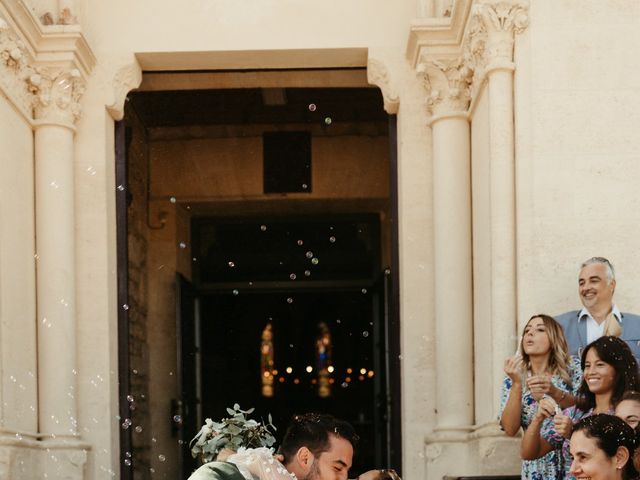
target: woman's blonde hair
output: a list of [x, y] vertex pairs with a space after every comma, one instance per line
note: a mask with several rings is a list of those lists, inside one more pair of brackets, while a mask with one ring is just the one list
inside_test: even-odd
[[525, 336], [524, 332], [531, 321], [536, 318], [542, 319], [550, 342], [550, 349], [548, 363], [548, 367], [552, 374], [557, 375], [572, 389], [573, 387], [569, 370], [570, 356], [568, 352], [568, 347], [564, 333], [561, 325], [557, 323], [553, 317], [545, 314], [536, 314], [531, 317], [525, 325], [520, 341], [520, 351], [522, 355], [525, 373], [531, 369], [531, 365], [529, 355], [525, 352], [523, 343]]

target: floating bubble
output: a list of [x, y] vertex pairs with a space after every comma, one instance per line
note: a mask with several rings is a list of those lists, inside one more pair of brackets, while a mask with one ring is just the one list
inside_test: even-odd
[[122, 428], [126, 430], [127, 429], [131, 426], [132, 422], [130, 419], [125, 419], [121, 425]]
[[360, 291], [364, 294], [368, 293], [367, 292], [367, 289], [365, 288], [364, 288]]
[[197, 258], [196, 257], [192, 257], [192, 261], [195, 262], [197, 261]]
[[171, 202], [169, 203], [175, 204], [177, 200], [175, 196], [171, 196], [169, 200]]
[[122, 306], [123, 310], [127, 311], [128, 309], [129, 311], [129, 305], [127, 304], [123, 304]]
[[95, 176], [97, 172], [96, 172], [95, 168], [90, 166], [86, 170], [91, 176]]
[[336, 240], [335, 236], [331, 236], [330, 238], [329, 236], [329, 242], [331, 243], [335, 243], [336, 241]]
[[311, 271], [309, 270], [305, 270], [304, 273], [304, 275], [308, 277], [309, 276], [311, 275]]
[[305, 183], [304, 182], [301, 186], [303, 190], [304, 190], [308, 189], [308, 185]]
[[336, 322], [337, 324], [341, 324], [341, 319], [337, 319]]
[[130, 459], [126, 459], [125, 458], [124, 463], [126, 466], [131, 466], [132, 463]]
[[342, 388], [346, 388], [350, 385], [346, 382], [343, 382], [341, 385]]
[[261, 225], [260, 228], [260, 230], [264, 232], [265, 231], [267, 230], [267, 226], [265, 225]]
[[324, 119], [324, 123], [327, 125], [329, 125], [333, 122], [332, 121], [331, 117], [327, 117]]
[[306, 258], [311, 259], [313, 256], [313, 252], [311, 251], [307, 251], [305, 254]]
[[313, 265], [317, 265], [319, 263], [319, 259], [314, 257], [315, 258], [312, 258], [311, 262]]
[[125, 451], [125, 456], [128, 458], [132, 458], [132, 456], [131, 452], [127, 451], [126, 453]]
[[363, 337], [367, 338], [369, 336], [369, 332], [367, 331], [363, 331], [362, 334]]
[[297, 277], [295, 273], [291, 273], [289, 277], [290, 277], [291, 280], [295, 280]]
[[228, 264], [228, 265], [230, 268], [234, 268], [235, 267], [235, 263], [233, 261], [229, 261]]
[[134, 400], [134, 399], [133, 395], [128, 395], [127, 397], [127, 401], [129, 402], [133, 402]]
[[135, 376], [136, 375], [138, 374], [138, 370], [137, 369], [133, 369], [132, 372]]
[[286, 303], [292, 304], [293, 302], [293, 298], [289, 297], [288, 297], [286, 301], [288, 302]]
[[161, 454], [158, 457], [158, 458], [160, 462], [164, 462], [166, 459], [165, 455]]
[[240, 292], [236, 289], [235, 288], [232, 292], [233, 295], [238, 295], [239, 293]]
[[[291, 348], [294, 348], [294, 345], [293, 344], [289, 344], [290, 349]], [[292, 373], [290, 372], [289, 371], [289, 367], [287, 370], [288, 373]]]
[[316, 107], [317, 108], [315, 104], [314, 103], [310, 103], [308, 107], [309, 111], [313, 112], [316, 111]]
[[180, 248], [182, 249], [186, 249], [186, 243], [184, 242], [180, 242], [179, 245]]
[[182, 417], [179, 415], [174, 415], [173, 417], [173, 421], [176, 423], [182, 423]]
[[122, 185], [118, 185], [117, 188], [118, 191], [124, 191], [125, 189], [124, 185], [120, 184]]

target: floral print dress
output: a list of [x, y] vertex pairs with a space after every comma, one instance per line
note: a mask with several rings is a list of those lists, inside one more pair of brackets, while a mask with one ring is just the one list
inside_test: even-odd
[[[524, 480], [547, 480], [560, 479], [564, 478], [564, 465], [562, 453], [560, 450], [561, 445], [557, 445], [557, 449], [550, 452], [544, 456], [535, 460], [522, 460], [521, 478]], [[569, 373], [572, 384], [570, 388], [559, 375], [554, 375], [551, 380], [554, 386], [558, 388], [569, 392], [574, 395], [578, 389], [582, 380], [582, 373], [579, 360], [572, 356], [569, 366]], [[530, 391], [523, 385], [521, 404], [521, 426], [525, 429], [529, 426], [538, 409], [538, 403], [532, 396]], [[501, 393], [500, 418], [506, 405], [512, 385], [511, 379], [506, 375], [502, 384]]]
[[[560, 451], [560, 462], [562, 469], [562, 476], [558, 478], [565, 480], [572, 480], [576, 478], [570, 474], [570, 468], [572, 460], [570, 453], [570, 441], [556, 432], [554, 426], [553, 418], [547, 418], [542, 425], [540, 435], [546, 442], [555, 449], [560, 449], [555, 451]], [[583, 411], [574, 406], [563, 410], [563, 414], [570, 417], [574, 425], [582, 419], [593, 415], [593, 408], [587, 411]], [[613, 409], [606, 413], [613, 414]]]

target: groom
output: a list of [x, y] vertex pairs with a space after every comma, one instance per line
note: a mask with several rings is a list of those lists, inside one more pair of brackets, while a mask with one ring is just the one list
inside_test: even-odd
[[[299, 480], [347, 480], [349, 470], [352, 464], [353, 451], [358, 439], [352, 426], [347, 422], [339, 420], [328, 414], [307, 413], [302, 415], [296, 415], [286, 432], [280, 448], [285, 468]], [[220, 462], [214, 461], [203, 465], [190, 476], [188, 480], [245, 480], [235, 465], [229, 462]]]

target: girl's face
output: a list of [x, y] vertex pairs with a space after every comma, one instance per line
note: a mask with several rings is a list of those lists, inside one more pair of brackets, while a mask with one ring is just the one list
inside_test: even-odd
[[621, 478], [621, 469], [626, 462], [623, 455], [619, 458], [618, 454], [613, 457], [608, 457], [604, 451], [598, 447], [596, 440], [585, 435], [583, 430], [579, 430], [572, 435], [570, 445], [570, 452], [573, 460], [570, 469], [570, 473], [578, 480], [612, 480]]
[[600, 359], [595, 348], [590, 348], [586, 355], [583, 375], [589, 389], [594, 394], [598, 394], [607, 393], [613, 390], [616, 374], [615, 369], [609, 364]]
[[542, 318], [538, 317], [533, 317], [525, 327], [522, 340], [522, 350], [530, 356], [541, 355], [545, 355], [549, 353], [551, 348], [551, 344], [547, 330], [547, 329]]
[[622, 419], [630, 426], [635, 430], [640, 423], [640, 403], [634, 400], [623, 400], [616, 406], [615, 411], [615, 415]]

